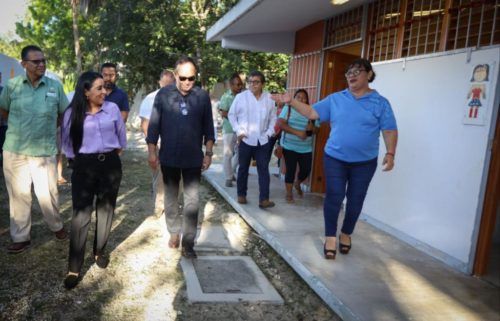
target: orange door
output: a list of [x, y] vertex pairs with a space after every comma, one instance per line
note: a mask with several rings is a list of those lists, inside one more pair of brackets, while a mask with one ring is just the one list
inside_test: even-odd
[[[321, 91], [321, 99], [322, 99], [334, 92], [340, 91], [347, 88], [347, 82], [344, 75], [347, 68], [351, 62], [360, 57], [353, 55], [339, 52], [334, 50], [330, 50], [325, 53], [323, 68], [323, 75]], [[330, 132], [330, 127], [328, 123], [323, 123], [320, 128], [319, 132], [316, 136], [313, 159], [314, 159], [311, 178], [311, 191], [314, 192], [324, 193], [326, 189], [323, 168], [323, 150]]]

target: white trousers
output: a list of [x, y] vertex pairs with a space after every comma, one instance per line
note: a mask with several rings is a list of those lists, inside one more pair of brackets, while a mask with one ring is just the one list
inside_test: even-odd
[[57, 165], [56, 156], [40, 157], [27, 156], [13, 153], [3, 150], [3, 168], [6, 185], [9, 197], [10, 215], [10, 233], [13, 242], [22, 242], [30, 240], [32, 195], [31, 190], [33, 185], [35, 194], [37, 198], [45, 221], [53, 233], [62, 229], [63, 225], [59, 212], [57, 181]]
[[152, 171], [152, 189], [153, 197], [154, 211], [155, 215], [161, 215], [164, 210], [164, 185], [163, 176], [161, 170], [161, 166], [158, 166], [157, 169]]
[[231, 180], [235, 175], [238, 163], [238, 149], [236, 148], [237, 138], [236, 133], [231, 133], [229, 134], [223, 134], [223, 168], [226, 180]]

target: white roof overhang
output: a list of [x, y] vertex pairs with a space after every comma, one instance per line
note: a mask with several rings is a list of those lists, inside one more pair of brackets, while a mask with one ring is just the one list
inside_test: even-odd
[[221, 41], [224, 48], [268, 52], [292, 53], [294, 49], [295, 32], [311, 24], [344, 12], [368, 2], [370, 0], [350, 0], [341, 5], [333, 5], [331, 0], [241, 0], [227, 13], [212, 26], [207, 32], [206, 41]]

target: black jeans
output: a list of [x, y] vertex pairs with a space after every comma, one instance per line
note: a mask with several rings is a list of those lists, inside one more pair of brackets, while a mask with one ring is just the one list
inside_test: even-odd
[[263, 145], [251, 146], [241, 141], [239, 145], [239, 164], [237, 182], [237, 196], [247, 196], [249, 168], [252, 158], [256, 159], [257, 166], [259, 190], [259, 202], [269, 199], [270, 178], [269, 169], [270, 154], [269, 149], [269, 142]]
[[72, 187], [73, 215], [71, 225], [69, 259], [69, 271], [79, 273], [84, 259], [86, 239], [91, 220], [91, 215], [94, 208], [94, 201], [95, 199], [96, 221], [96, 229], [93, 248], [94, 255], [100, 255], [104, 253], [104, 249], [107, 243], [110, 231], [119, 188], [122, 176], [122, 167], [120, 158], [116, 152], [110, 152], [103, 154], [81, 154], [75, 157], [71, 179]]
[[[165, 217], [169, 234], [177, 234], [182, 232], [182, 247], [192, 248], [196, 237], [198, 220], [199, 204], [199, 188], [201, 176], [201, 167], [191, 168], [181, 168], [161, 166], [165, 187]], [[184, 202], [182, 222], [180, 217], [178, 196], [179, 192], [179, 184], [182, 177], [183, 183], [183, 188]]]
[[309, 175], [311, 170], [312, 158], [312, 152], [304, 153], [298, 153], [294, 151], [283, 148], [283, 153], [285, 161], [286, 169], [285, 179], [285, 183], [293, 183], [295, 179], [297, 164], [299, 165], [299, 172], [297, 176], [299, 182], [304, 181]]

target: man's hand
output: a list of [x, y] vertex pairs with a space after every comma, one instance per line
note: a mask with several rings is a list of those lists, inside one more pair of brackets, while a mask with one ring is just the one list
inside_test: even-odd
[[157, 170], [157, 169], [159, 165], [159, 159], [156, 153], [151, 153], [150, 151], [148, 158], [149, 165], [153, 170]]
[[242, 134], [238, 136], [237, 139], [237, 143], [239, 144], [243, 139], [247, 137], [245, 134]]
[[288, 104], [291, 102], [292, 98], [292, 97], [289, 93], [286, 93], [282, 94], [275, 94], [271, 95], [271, 98], [278, 103], [282, 102], [283, 103]]
[[208, 169], [210, 167], [212, 158], [211, 156], [204, 156], [201, 170], [204, 171]]
[[394, 156], [391, 154], [386, 154], [383, 160], [383, 161], [382, 165], [384, 166], [383, 171], [389, 171], [393, 169], [394, 165]]

